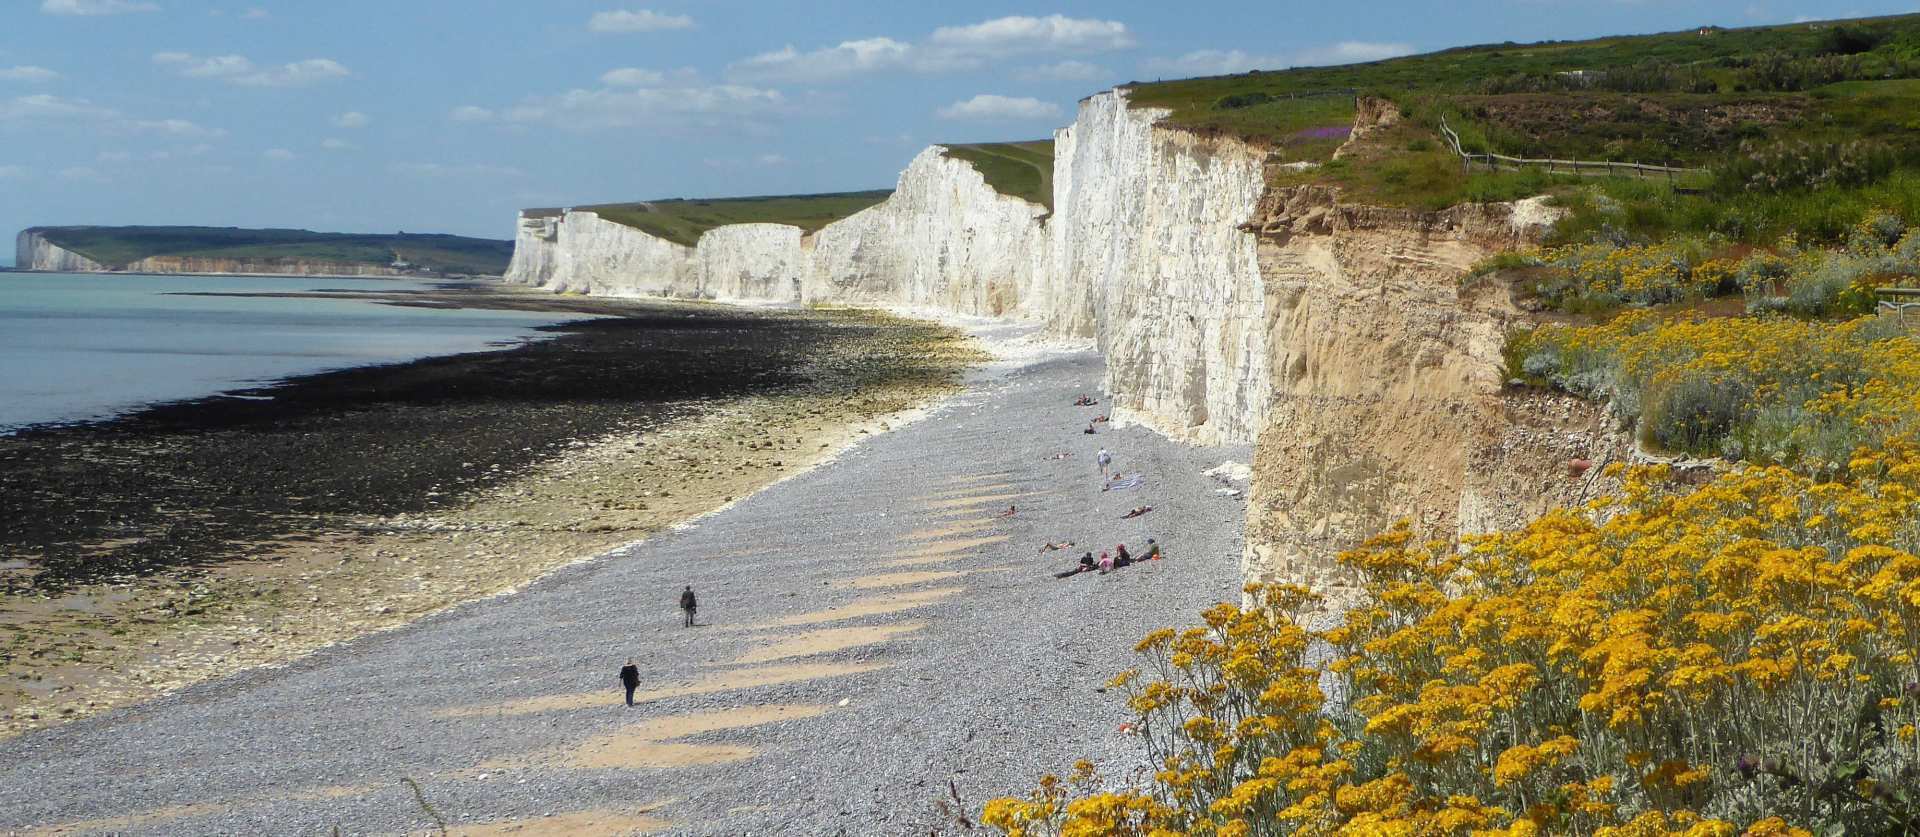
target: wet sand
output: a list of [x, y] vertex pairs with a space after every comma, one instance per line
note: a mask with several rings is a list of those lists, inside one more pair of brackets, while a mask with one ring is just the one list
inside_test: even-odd
[[0, 439], [0, 736], [71, 720], [244, 668], [291, 659], [327, 644], [400, 625], [455, 604], [513, 589], [550, 571], [712, 510], [818, 461], [900, 411], [948, 391], [974, 354], [954, 331], [865, 312], [743, 310], [704, 305], [559, 296], [502, 285], [449, 285], [433, 292], [389, 294], [391, 303], [515, 308], [607, 315], [554, 327], [555, 338], [512, 349], [307, 376], [247, 393], [168, 405], [105, 423], [40, 430]]

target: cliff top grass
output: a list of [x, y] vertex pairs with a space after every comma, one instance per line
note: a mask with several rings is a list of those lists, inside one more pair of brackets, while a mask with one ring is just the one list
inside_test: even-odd
[[999, 193], [1044, 206], [1051, 212], [1053, 201], [1053, 177], [1054, 145], [1051, 139], [1020, 142], [945, 145], [947, 156], [967, 162], [982, 174], [989, 186]]
[[[1691, 121], [1699, 117], [1683, 112], [1703, 104], [1732, 108], [1745, 104], [1760, 110], [1738, 112], [1769, 127], [1803, 115], [1809, 91], [1848, 76], [1861, 80], [1920, 76], [1920, 14], [1839, 22], [1819, 22], [1739, 29], [1708, 27], [1672, 33], [1525, 44], [1507, 43], [1465, 47], [1362, 64], [1304, 68], [1126, 85], [1134, 106], [1170, 109], [1167, 125], [1237, 136], [1263, 143], [1283, 144], [1304, 128], [1339, 128], [1350, 124], [1352, 95], [1373, 93], [1402, 102], [1441, 96], [1467, 110], [1486, 107], [1516, 135], [1525, 135], [1547, 147], [1586, 142], [1595, 134], [1589, 113], [1570, 113], [1556, 107], [1575, 102], [1622, 108], [1625, 95], [1651, 112], [1615, 114], [1626, 124], [1641, 124], [1676, 115], [1658, 109], [1669, 104]], [[1667, 154], [1694, 155], [1715, 150], [1699, 136], [1672, 136], [1642, 156], [1650, 160]], [[1502, 153], [1520, 154], [1528, 150], [1501, 148]]]
[[[573, 209], [593, 212], [606, 220], [636, 228], [651, 235], [685, 246], [694, 246], [702, 234], [717, 227], [736, 224], [763, 223], [791, 225], [809, 233], [879, 203], [892, 194], [891, 190], [798, 195], [741, 197], [709, 199], [676, 199], [580, 206]], [[530, 216], [550, 214], [556, 210], [527, 210]]]
[[[1672, 232], [1709, 233], [1756, 242], [1791, 232], [1832, 239], [1873, 206], [1920, 204], [1908, 188], [1920, 171], [1920, 15], [1737, 29], [1706, 26], [1681, 32], [1566, 42], [1482, 45], [1369, 63], [1128, 85], [1133, 105], [1168, 109], [1164, 124], [1200, 133], [1238, 137], [1274, 150], [1276, 159], [1324, 164], [1311, 172], [1276, 172], [1274, 183], [1332, 183], [1355, 202], [1433, 209], [1471, 200], [1502, 200], [1544, 193], [1560, 195], [1576, 213], [1556, 234], [1570, 240], [1603, 232], [1654, 238]], [[1458, 132], [1467, 151], [1526, 157], [1671, 164], [1708, 171], [1670, 184], [1550, 175], [1539, 171], [1493, 174], [1467, 172], [1438, 134], [1442, 120]], [[1335, 162], [1334, 151], [1346, 142], [1361, 96], [1388, 99], [1406, 116], [1402, 124], [1355, 141]]]
[[369, 234], [325, 233], [294, 229], [251, 229], [222, 227], [153, 226], [67, 226], [30, 229], [55, 245], [116, 269], [153, 256], [294, 262], [299, 261], [327, 261], [386, 266], [398, 258], [425, 269], [445, 273], [496, 275], [504, 273], [512, 254], [513, 242], [436, 234]]

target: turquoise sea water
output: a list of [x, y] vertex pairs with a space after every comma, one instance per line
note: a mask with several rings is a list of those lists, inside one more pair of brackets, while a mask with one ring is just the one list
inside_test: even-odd
[[311, 299], [179, 296], [183, 292], [244, 293], [335, 289], [374, 292], [424, 289], [424, 283], [370, 279], [159, 276], [0, 273], [0, 434], [30, 424], [103, 418], [148, 404], [209, 395], [312, 372], [504, 347], [541, 336], [534, 327], [581, 317], [533, 312], [398, 307], [357, 299]]

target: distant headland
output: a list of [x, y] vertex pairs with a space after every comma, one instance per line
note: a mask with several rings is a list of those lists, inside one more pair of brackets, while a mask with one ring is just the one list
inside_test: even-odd
[[28, 228], [17, 236], [15, 269], [32, 271], [362, 276], [497, 276], [503, 274], [511, 257], [513, 242], [436, 234], [373, 234], [327, 233], [295, 229], [249, 229], [224, 227], [154, 226], [61, 226]]

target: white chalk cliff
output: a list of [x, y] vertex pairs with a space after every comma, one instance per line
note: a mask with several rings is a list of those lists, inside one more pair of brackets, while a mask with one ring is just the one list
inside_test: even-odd
[[[1093, 337], [1106, 359], [1106, 386], [1115, 419], [1198, 443], [1256, 443], [1246, 560], [1248, 578], [1304, 581], [1334, 592], [1346, 585], [1331, 556], [1401, 518], [1438, 537], [1517, 521], [1515, 513], [1577, 498], [1565, 481], [1538, 475], [1575, 453], [1603, 463], [1627, 454], [1594, 411], [1546, 399], [1520, 403], [1502, 390], [1500, 347], [1506, 328], [1520, 315], [1504, 288], [1462, 288], [1459, 280], [1476, 259], [1535, 237], [1550, 218], [1537, 204], [1470, 206], [1433, 213], [1349, 206], [1327, 187], [1267, 188], [1268, 167], [1286, 163], [1245, 142], [1156, 126], [1165, 112], [1133, 108], [1120, 89], [1084, 99], [1074, 123], [1056, 134], [1052, 210], [996, 193], [977, 172], [936, 145], [913, 159], [889, 200], [812, 233], [760, 225], [715, 228], [687, 249], [578, 211], [555, 218], [524, 217], [510, 279], [560, 290], [755, 300], [888, 304], [1036, 321], [1058, 335]], [[1398, 117], [1389, 104], [1365, 102], [1355, 136]]]
[[100, 272], [109, 269], [105, 265], [54, 244], [37, 231], [29, 229], [19, 233], [16, 238], [16, 265], [19, 269], [75, 273], [86, 272]]

